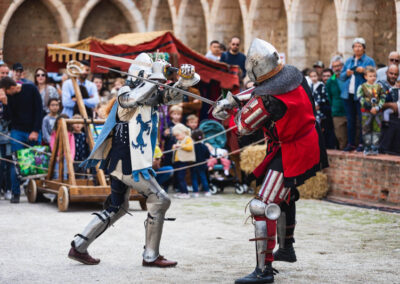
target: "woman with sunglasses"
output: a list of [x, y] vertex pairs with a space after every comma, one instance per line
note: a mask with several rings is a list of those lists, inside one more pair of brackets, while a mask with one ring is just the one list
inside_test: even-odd
[[51, 98], [61, 99], [55, 87], [52, 86], [48, 84], [48, 76], [47, 71], [43, 68], [40, 67], [35, 70], [35, 84], [37, 87], [41, 95], [43, 106], [44, 114], [45, 116], [48, 112], [49, 114], [48, 103]]

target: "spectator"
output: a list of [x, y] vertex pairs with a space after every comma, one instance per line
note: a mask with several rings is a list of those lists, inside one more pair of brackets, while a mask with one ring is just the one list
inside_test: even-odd
[[207, 164], [208, 168], [209, 171], [213, 171], [214, 167], [218, 162], [219, 159], [220, 161], [223, 166], [225, 176], [229, 176], [229, 172], [231, 164], [231, 162], [228, 158], [228, 152], [226, 149], [220, 148], [215, 148], [209, 143], [205, 143], [206, 147], [207, 146], [211, 156], [208, 160]]
[[343, 58], [338, 55], [332, 58], [331, 63], [331, 67], [334, 73], [328, 80], [326, 84], [326, 89], [329, 101], [331, 106], [331, 110], [333, 121], [335, 135], [337, 139], [338, 143], [338, 149], [342, 150], [346, 147], [347, 141], [347, 122], [346, 115], [342, 98], [340, 96], [342, 90], [344, 86], [344, 82], [340, 78], [340, 74], [342, 70], [343, 66]]
[[222, 54], [222, 53], [227, 51], [227, 50], [226, 46], [222, 43], [220, 43], [220, 51], [219, 58]]
[[[168, 188], [169, 180], [172, 178], [173, 174], [173, 167], [171, 166], [161, 166], [161, 159], [163, 155], [161, 150], [158, 145], [157, 147], [156, 145], [154, 152], [154, 158], [153, 162], [152, 167], [155, 171], [157, 175], [156, 174], [156, 179], [159, 185], [164, 188], [165, 191], [168, 192]], [[166, 171], [166, 173], [160, 173], [158, 172], [163, 172]]]
[[101, 76], [99, 75], [94, 75], [92, 81], [96, 86], [96, 88], [98, 92], [98, 94], [100, 94], [103, 87], [103, 81]]
[[334, 130], [331, 113], [331, 109], [327, 95], [326, 90], [324, 83], [318, 80], [318, 74], [316, 70], [312, 69], [309, 74], [312, 83], [311, 88], [313, 95], [315, 103], [316, 111], [316, 119], [320, 125], [326, 146], [326, 148], [331, 149], [335, 148], [336, 140], [334, 136]]
[[58, 99], [54, 98], [49, 98], [47, 107], [48, 105], [49, 112], [44, 118], [42, 124], [42, 131], [43, 143], [49, 146], [51, 138], [51, 135], [53, 131], [55, 122], [58, 116], [58, 113], [60, 109], [60, 103]]
[[240, 46], [240, 41], [241, 41], [239, 37], [234, 36], [233, 38], [232, 36], [229, 46], [229, 50], [221, 54], [220, 62], [224, 62], [230, 65], [237, 65], [239, 66], [241, 71], [240, 76], [241, 80], [242, 79], [246, 76], [245, 63], [246, 57], [243, 53], [239, 52]]
[[220, 48], [220, 43], [216, 40], [212, 40], [214, 41], [211, 41], [209, 46], [209, 50], [206, 54], [205, 57], [211, 60], [218, 61], [220, 60], [220, 53], [221, 55]]
[[[377, 83], [381, 86], [386, 97], [384, 102], [392, 102], [396, 100], [395, 97], [398, 96], [398, 89], [396, 86], [396, 82], [398, 78], [399, 74], [399, 68], [397, 64], [393, 64], [388, 67], [386, 74], [385, 80], [377, 80]], [[384, 108], [382, 126], [383, 128], [387, 127], [390, 117], [391, 114], [395, 112], [394, 108], [387, 104], [382, 107]]]
[[59, 100], [61, 98], [60, 97], [56, 89], [52, 86], [48, 84], [48, 80], [49, 80], [47, 72], [44, 68], [37, 68], [35, 71], [35, 84], [37, 87], [41, 96], [43, 105], [44, 114], [47, 114], [49, 111], [48, 104], [49, 106], [49, 100], [52, 98]]
[[119, 88], [120, 89], [123, 85], [124, 87], [125, 81], [123, 78], [116, 78], [114, 84], [113, 89], [111, 91], [111, 95], [113, 96], [117, 96]]
[[[211, 196], [211, 193], [209, 191], [209, 187], [207, 177], [207, 164], [205, 163], [210, 157], [210, 153], [207, 147], [202, 142], [194, 144], [195, 150], [195, 157], [196, 159], [195, 163], [203, 163], [203, 164], [195, 166], [190, 168], [191, 176], [193, 191], [193, 197], [199, 197], [198, 188], [198, 180], [200, 177], [200, 182], [201, 182], [205, 197], [206, 196]], [[192, 139], [196, 142], [204, 139], [204, 133], [200, 129], [192, 131]]]
[[193, 131], [197, 129], [198, 127], [199, 122], [199, 118], [196, 115], [192, 114], [193, 115], [189, 115], [186, 119], [186, 125]]
[[13, 78], [13, 79], [16, 83], [23, 84], [30, 83], [28, 84], [33, 84], [33, 82], [29, 80], [24, 78], [24, 69], [22, 64], [20, 63], [16, 63], [12, 65], [13, 74], [12, 72]]
[[[170, 107], [169, 112], [169, 121], [167, 121], [167, 126], [164, 131], [162, 137], [164, 141], [164, 151], [171, 150], [173, 145], [176, 143], [175, 137], [172, 134], [172, 128], [176, 125], [180, 123], [181, 123], [182, 117], [182, 109], [179, 105], [174, 105]], [[172, 165], [173, 161], [172, 160], [172, 153], [166, 153], [164, 156], [164, 165]]]
[[[386, 74], [388, 69], [388, 66], [393, 65], [393, 64], [399, 66], [400, 60], [400, 54], [396, 51], [391, 51], [388, 57], [388, 65], [385, 67], [379, 68], [377, 71], [377, 81], [383, 81], [387, 80]], [[399, 78], [396, 80], [400, 80], [400, 76]]]
[[[4, 196], [6, 200], [11, 200], [11, 185], [10, 174], [11, 164], [5, 161], [0, 160], [0, 192], [1, 196]], [[7, 98], [3, 90], [0, 94], [0, 134], [9, 135], [9, 121], [4, 118], [5, 112], [4, 114], [5, 108], [4, 110], [3, 102], [7, 103]], [[11, 159], [11, 147], [9, 139], [6, 136], [0, 135], [0, 157], [2, 158]]]
[[[5, 107], [5, 119], [10, 121], [11, 131], [10, 136], [16, 140], [32, 146], [35, 145], [40, 144], [41, 140], [40, 130], [42, 125], [42, 103], [40, 94], [37, 89], [33, 84], [24, 84], [16, 83], [13, 79], [6, 77], [0, 81], [0, 93], [3, 93], [0, 97], [3, 96], [2, 102]], [[20, 183], [16, 174], [15, 167], [11, 167], [12, 196], [11, 201], [13, 203], [19, 203], [20, 195]], [[25, 147], [15, 141], [11, 141], [11, 150], [14, 152]], [[4, 93], [7, 94], [7, 98], [4, 100]]]
[[313, 67], [316, 71], [318, 76], [318, 80], [321, 81], [322, 81], [322, 73], [325, 67], [323, 62], [319, 60], [320, 61], [316, 61], [313, 65]]
[[[83, 99], [85, 106], [92, 109], [99, 103], [99, 98], [97, 89], [95, 84], [87, 79], [88, 75], [90, 71], [90, 63], [85, 61], [80, 62], [85, 66], [83, 71], [77, 81], [78, 85], [82, 86], [86, 88], [88, 94], [88, 98]], [[67, 79], [64, 83], [62, 87], [62, 99], [63, 109], [62, 113], [67, 115], [69, 117], [73, 117], [74, 108], [76, 104], [76, 99], [72, 79]]]
[[7, 64], [3, 63], [4, 64], [0, 64], [0, 80], [4, 78], [4, 77], [8, 77], [9, 75], [9, 68]]
[[[72, 131], [74, 138], [75, 145], [74, 168], [76, 173], [80, 173], [83, 174], [87, 172], [84, 169], [79, 167], [79, 163], [84, 162], [82, 161], [86, 160], [90, 153], [89, 146], [87, 142], [87, 138], [86, 134], [83, 130], [83, 124], [79, 123], [76, 123], [72, 124]], [[76, 114], [71, 118], [76, 119], [83, 119], [83, 118], [80, 114]]]
[[322, 81], [325, 85], [326, 84], [329, 78], [333, 75], [333, 71], [329, 68], [325, 68], [322, 72]]
[[61, 98], [62, 96], [62, 87], [65, 81], [68, 80], [69, 77], [68, 76], [66, 73], [63, 73], [61, 77], [61, 81], [60, 82], [56, 84], [56, 88], [58, 93]]
[[364, 151], [364, 155], [374, 155], [378, 154], [379, 140], [379, 136], [381, 129], [381, 120], [378, 115], [382, 108], [385, 101], [385, 95], [382, 88], [379, 84], [375, 83], [376, 79], [376, 69], [368, 65], [365, 69], [365, 76], [366, 82], [359, 86], [357, 90], [357, 97], [360, 101], [362, 114], [362, 132], [364, 144], [365, 146]]
[[[345, 83], [341, 95], [342, 99], [344, 99], [344, 104], [347, 120], [348, 140], [348, 144], [343, 151], [352, 151], [356, 149], [357, 151], [363, 151], [361, 133], [361, 115], [360, 104], [355, 93], [360, 85], [365, 82], [364, 71], [366, 66], [370, 66], [375, 67], [375, 63], [373, 59], [367, 56], [365, 52], [366, 47], [364, 38], [355, 38], [352, 46], [354, 55], [346, 60], [342, 71], [340, 77]], [[356, 148], [356, 134], [359, 133], [359, 146]]]
[[[172, 146], [174, 150], [173, 162], [174, 161], [173, 165], [174, 169], [178, 169], [187, 166], [189, 162], [195, 162], [195, 153], [194, 148], [193, 141], [190, 135], [191, 133], [190, 129], [184, 125], [178, 122], [172, 129], [172, 133], [176, 139], [177, 143]], [[185, 199], [190, 198], [187, 187], [186, 180], [185, 182], [186, 168], [181, 170], [176, 170], [174, 176], [178, 186], [180, 193], [177, 194], [176, 197]]]

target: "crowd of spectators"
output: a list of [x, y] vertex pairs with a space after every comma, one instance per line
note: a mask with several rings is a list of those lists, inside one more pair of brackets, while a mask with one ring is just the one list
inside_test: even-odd
[[[360, 151], [367, 155], [380, 153], [400, 154], [400, 138], [399, 99], [398, 92], [400, 85], [399, 68], [400, 54], [392, 51], [388, 58], [388, 65], [377, 69], [374, 60], [367, 56], [365, 39], [356, 38], [353, 43], [353, 56], [345, 60], [339, 53], [332, 57], [329, 68], [325, 68], [323, 61], [316, 61], [312, 69], [306, 68], [303, 72], [313, 93], [315, 104], [316, 119], [321, 128], [327, 148], [348, 151]], [[73, 82], [66, 74], [55, 76], [49, 73], [43, 68], [37, 68], [34, 73], [34, 82], [27, 80], [24, 75], [24, 69], [22, 63], [14, 63], [11, 69], [4, 62], [0, 62], [0, 132], [6, 135], [0, 135], [0, 157], [13, 159], [12, 154], [28, 145], [47, 145], [53, 149], [58, 118], [81, 118], [77, 105]], [[185, 95], [183, 101], [177, 105], [160, 107], [159, 142], [156, 148], [153, 168], [160, 174], [156, 178], [166, 191], [172, 186], [178, 191], [176, 198], [187, 198], [199, 196], [199, 181], [206, 196], [210, 196], [207, 175], [207, 171], [212, 171], [216, 162], [221, 163], [223, 175], [230, 176], [231, 160], [227, 158], [228, 151], [202, 143], [205, 135], [200, 129], [202, 102]], [[118, 91], [125, 83], [123, 78], [115, 78], [111, 89], [101, 75], [90, 76], [89, 62], [81, 61], [86, 66], [77, 80], [88, 116], [94, 118], [105, 119]], [[209, 59], [239, 66], [241, 82], [248, 82], [244, 66], [246, 57], [240, 50], [240, 38], [232, 37], [226, 51], [224, 45], [215, 40], [210, 43], [210, 48], [205, 56]], [[78, 166], [79, 162], [85, 159], [90, 153], [87, 141], [87, 131], [101, 131], [94, 126], [87, 127], [82, 124], [74, 124], [68, 131], [72, 158], [75, 162], [75, 172], [85, 174]], [[0, 163], [0, 188], [3, 195], [14, 203], [19, 203], [20, 183], [14, 166], [3, 159]], [[233, 132], [228, 134], [228, 146], [234, 140], [238, 145], [237, 138]], [[249, 88], [253, 82], [241, 84], [241, 89]], [[201, 94], [196, 88], [189, 88], [189, 92]], [[231, 155], [232, 160], [239, 164], [237, 155]], [[176, 74], [169, 78], [172, 82], [177, 79]], [[192, 187], [193, 193], [189, 196], [188, 187]], [[194, 163], [202, 163], [201, 165], [186, 167]], [[240, 146], [246, 145], [243, 141], [239, 141]], [[240, 168], [236, 173], [240, 179]], [[54, 178], [58, 178], [56, 170]]]

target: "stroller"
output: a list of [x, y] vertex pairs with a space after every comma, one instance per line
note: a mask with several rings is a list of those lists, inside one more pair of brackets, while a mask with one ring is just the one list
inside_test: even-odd
[[[210, 193], [215, 194], [219, 192], [223, 192], [225, 187], [234, 187], [237, 194], [244, 194], [246, 191], [246, 186], [240, 184], [236, 176], [230, 174], [226, 176], [224, 173], [224, 167], [222, 163], [220, 158], [217, 158], [217, 163], [210, 172], [209, 170], [208, 172]], [[212, 120], [205, 120], [200, 124], [199, 129], [203, 131], [205, 140], [204, 143], [209, 143], [214, 149], [220, 148], [224, 148], [226, 144], [227, 140], [226, 132], [214, 137], [212, 136], [225, 130], [222, 124], [216, 121]], [[231, 161], [231, 168], [235, 169], [235, 165], [233, 161]], [[210, 136], [211, 138], [206, 140]], [[226, 157], [228, 160], [229, 156]]]

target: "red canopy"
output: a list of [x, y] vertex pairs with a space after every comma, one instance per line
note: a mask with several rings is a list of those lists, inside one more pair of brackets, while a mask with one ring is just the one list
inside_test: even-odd
[[[143, 52], [153, 52], [157, 51], [170, 53], [171, 57], [176, 55], [179, 65], [184, 64], [191, 64], [195, 66], [196, 71], [200, 76], [203, 82], [208, 83], [212, 80], [219, 82], [221, 88], [232, 89], [239, 86], [238, 66], [228, 66], [227, 64], [210, 60], [186, 46], [170, 32], [158, 32], [159, 33], [124, 34], [118, 35], [105, 41], [93, 38], [86, 39], [76, 44], [79, 47], [85, 44], [90, 51], [133, 59], [139, 54]], [[123, 71], [127, 71], [129, 67], [128, 63], [91, 56], [92, 73], [106, 73], [109, 71], [96, 67], [99, 65], [110, 67], [118, 67]], [[59, 65], [55, 62], [56, 57], [54, 53], [57, 49], [53, 49], [46, 57], [46, 68], [50, 71], [58, 71]], [[69, 55], [65, 56], [67, 62], [69, 59]], [[75, 44], [67, 44], [72, 47]], [[59, 60], [62, 55], [58, 54]], [[127, 44], [133, 42], [135, 44]]]

